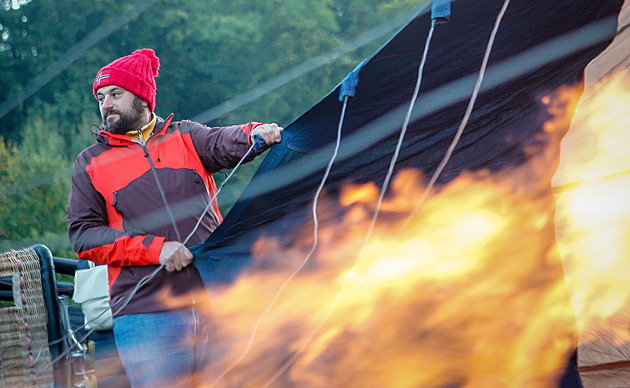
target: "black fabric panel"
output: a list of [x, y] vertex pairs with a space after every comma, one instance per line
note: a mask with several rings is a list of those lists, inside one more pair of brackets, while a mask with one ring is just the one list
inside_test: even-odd
[[[279, 236], [289, 244], [297, 226], [309, 223], [310, 206], [330, 154], [316, 153], [335, 140], [341, 108], [337, 88], [284, 130], [282, 143], [273, 147], [243, 195], [216, 231], [204, 243], [194, 247], [195, 263], [207, 277], [207, 281], [230, 281], [248, 264], [251, 245], [261, 233]], [[614, 34], [616, 25], [610, 25], [609, 39], [529, 70], [481, 92], [469, 122], [452, 158], [438, 183], [444, 184], [466, 170], [488, 169], [493, 172], [522, 163], [526, 158], [525, 149], [539, 141], [537, 137], [549, 117], [540, 98], [562, 86], [580, 84], [586, 64], [605, 48]], [[453, 95], [454, 99], [437, 110], [424, 113], [410, 125], [396, 169], [413, 168], [422, 171], [427, 179], [437, 168], [461, 122], [497, 15], [503, 4], [503, 0], [463, 0], [453, 2], [450, 23], [437, 25], [428, 55], [419, 100], [420, 108], [432, 102], [421, 98], [455, 81], [469, 77]], [[403, 110], [408, 106], [415, 84], [421, 56], [430, 27], [430, 15], [424, 14], [414, 19], [369, 60], [360, 71], [356, 95], [349, 100], [343, 131], [345, 139], [397, 110]], [[488, 67], [500, 64], [552, 39], [618, 14], [622, 0], [516, 0], [511, 2], [498, 32]], [[384, 178], [398, 138], [403, 118], [397, 115], [390, 124], [392, 129], [383, 129], [378, 141], [359, 152], [345, 157], [336, 163], [326, 186], [327, 193], [334, 195], [344, 183], [373, 181], [379, 186]], [[322, 167], [267, 193], [256, 195], [259, 185], [277, 185], [284, 177], [275, 175], [272, 182], [264, 180], [269, 173], [294, 166], [302, 159], [320, 155]]]

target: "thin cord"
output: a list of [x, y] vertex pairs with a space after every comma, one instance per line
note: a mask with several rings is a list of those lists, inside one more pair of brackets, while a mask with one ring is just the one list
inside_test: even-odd
[[[164, 263], [159, 265], [154, 271], [142, 278], [126, 298], [122, 298], [112, 304], [114, 308], [121, 300], [125, 302], [112, 313], [113, 317], [117, 316], [122, 309], [128, 305], [133, 297], [142, 286], [155, 277], [160, 270], [164, 267], [170, 258], [174, 256], [188, 241], [194, 234], [200, 225], [202, 217], [206, 214], [212, 205], [212, 204], [227, 182], [253, 150], [256, 144], [253, 143], [243, 157], [238, 162], [213, 196], [204, 210], [198, 222], [182, 244]], [[66, 356], [77, 346], [73, 345], [61, 353], [45, 367], [42, 371], [45, 371], [52, 367], [53, 365]], [[95, 321], [107, 312], [104, 311], [90, 321], [83, 324], [78, 330], [85, 328], [91, 323]], [[91, 328], [78, 342], [83, 342], [97, 328]], [[68, 338], [68, 334], [66, 334], [55, 342], [58, 342]]]
[[152, 279], [165, 265], [167, 261], [176, 254], [189, 240], [194, 234], [198, 228], [204, 215], [208, 212], [212, 204], [227, 182], [233, 175], [243, 162], [247, 158], [254, 148], [256, 144], [252, 144], [244, 156], [240, 160], [213, 196], [202, 213], [197, 223], [191, 232], [183, 242], [181, 246], [162, 264], [153, 272], [142, 279], [136, 286], [128, 296], [124, 304], [118, 309], [114, 315], [115, 316], [127, 305], [138, 290], [142, 286]]
[[[198, 228], [200, 224], [203, 217], [207, 213], [220, 192], [236, 171], [253, 150], [257, 143], [253, 143], [247, 152], [236, 165], [227, 176], [220, 186], [215, 194], [211, 199], [200, 217], [197, 223], [190, 234], [189, 234], [184, 242], [184, 244], [188, 242], [190, 238], [191, 238]], [[250, 128], [252, 124], [250, 121]]]
[[[365, 251], [376, 221], [384, 195], [389, 178], [396, 160], [407, 125], [415, 102], [416, 93], [415, 91], [410, 106], [394, 157], [390, 166], [387, 177], [382, 189], [374, 216], [365, 240], [355, 264], [346, 280], [342, 289], [325, 317], [320, 324], [309, 336], [303, 344], [283, 365], [267, 382], [263, 387], [267, 387], [277, 379], [299, 356], [313, 339], [316, 334], [324, 325], [343, 296], [356, 273], [361, 259]], [[510, 0], [506, 0], [497, 18], [487, 46], [479, 76], [464, 118], [459, 128], [456, 136], [442, 162], [432, 180], [433, 184], [450, 158], [455, 147], [461, 136], [469, 118], [480, 88], [487, 65], [488, 59], [501, 21], [506, 11]], [[425, 51], [420, 68], [416, 91], [419, 90], [422, 72], [434, 26], [433, 22], [426, 44]]]
[[312, 208], [314, 227], [313, 233], [314, 241], [312, 246], [306, 257], [281, 286], [271, 302], [257, 320], [247, 345], [241, 356], [230, 365], [215, 381], [212, 386], [217, 384], [246, 357], [251, 349], [255, 337], [263, 320], [273, 307], [284, 290], [288, 285], [302, 269], [310, 259], [314, 253], [318, 244], [318, 233], [319, 223], [317, 213], [318, 202], [320, 195], [327, 180], [339, 150], [343, 123], [345, 119], [345, 114], [347, 106], [348, 96], [344, 96], [344, 100], [338, 127], [336, 143], [333, 154], [328, 164], [322, 179], [315, 195]]
[[[435, 173], [421, 201], [416, 207], [413, 213], [414, 215], [421, 205], [430, 189], [434, 184], [446, 164], [450, 158], [457, 143], [468, 121], [483, 79], [489, 56], [491, 47], [497, 32], [500, 21], [504, 14], [510, 1], [506, 0], [496, 23], [490, 39], [479, 77], [464, 119], [445, 157]], [[412, 108], [415, 102], [419, 88], [422, 72], [426, 58], [426, 48], [428, 48], [429, 42], [433, 32], [434, 26], [433, 22], [426, 45], [422, 61], [418, 80], [410, 108], [406, 117], [405, 120], [397, 148], [385, 181], [383, 187], [386, 188], [392, 175], [393, 167], [400, 151], [401, 145], [401, 141], [404, 137], [410, 117]], [[359, 260], [357, 260], [350, 277], [348, 277], [346, 284], [339, 295], [329, 312], [318, 328], [317, 331], [323, 326], [340, 300], [348, 285], [350, 280], [355, 275]], [[154, 276], [165, 265], [163, 264], [157, 268], [157, 270], [143, 278], [134, 289], [126, 301], [124, 305], [119, 308], [116, 313], [126, 306], [137, 290]], [[315, 335], [314, 331], [307, 341], [289, 361], [280, 372], [276, 374], [274, 378], [267, 383], [271, 384], [280, 374], [284, 372], [306, 347]], [[282, 287], [276, 296], [273, 303], [265, 312], [263, 316], [269, 311], [286, 285], [301, 269], [308, 260], [314, 251], [317, 243], [317, 237], [315, 237], [315, 243], [310, 253], [297, 270]], [[377, 209], [375, 213], [368, 233], [368, 237], [365, 241], [364, 246], [360, 252], [364, 251], [375, 224], [384, 194], [385, 190], [381, 190], [381, 194], [378, 202]], [[212, 203], [227, 181], [242, 162], [246, 156], [250, 153], [254, 146], [252, 146], [247, 153], [224, 182], [219, 189], [204, 211], [203, 215], [208, 211]], [[51, 365], [58, 361], [62, 357], [66, 355], [70, 350], [65, 351], [53, 361]], [[186, 241], [190, 239], [198, 227], [201, 221], [200, 219], [193, 231], [187, 238]], [[315, 209], [315, 203], [314, 208], [315, 223], [317, 224]], [[317, 195], [318, 196], [324, 182], [323, 180]], [[55, 341], [58, 342], [63, 339], [63, 337]], [[345, 113], [345, 100], [344, 103], [344, 112], [341, 114]], [[336, 155], [338, 148], [334, 150]], [[2, 369], [4, 370], [9, 369], [13, 367]], [[89, 334], [82, 339], [83, 341]], [[359, 255], [359, 259], [363, 255]], [[88, 323], [87, 323], [82, 327], [85, 327]], [[93, 329], [88, 333], [92, 333]], [[241, 358], [236, 363], [240, 362]], [[259, 321], [257, 325], [258, 328]]]
[[262, 387], [268, 387], [284, 373], [289, 366], [294, 362], [310, 343], [315, 336], [328, 320], [344, 295], [356, 273], [360, 262], [365, 252], [375, 226], [385, 194], [392, 176], [395, 164], [400, 152], [410, 119], [412, 111], [418, 96], [425, 64], [430, 44], [435, 27], [435, 20], [432, 20], [431, 27], [426, 42], [418, 73], [416, 84], [409, 107], [399, 138], [394, 154], [391, 160], [387, 175], [381, 188], [381, 191], [372, 220], [359, 254], [351, 271], [338, 295], [323, 319], [315, 330], [313, 330], [301, 346], [280, 368]]
[[494, 41], [502, 19], [511, 0], [505, 0], [504, 4], [496, 19], [495, 24], [488, 42], [478, 77], [464, 117], [446, 153], [431, 179], [420, 200], [416, 205], [399, 230], [399, 234], [406, 228], [417, 213], [435, 184], [451, 157], [459, 141], [468, 122], [481, 87]]

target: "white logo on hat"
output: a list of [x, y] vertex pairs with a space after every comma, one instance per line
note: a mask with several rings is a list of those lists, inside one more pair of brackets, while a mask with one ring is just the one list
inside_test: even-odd
[[97, 80], [97, 85], [100, 85], [100, 81], [105, 78], [109, 78], [110, 76], [110, 74], [102, 74], [102, 72], [100, 72], [98, 76], [96, 82]]

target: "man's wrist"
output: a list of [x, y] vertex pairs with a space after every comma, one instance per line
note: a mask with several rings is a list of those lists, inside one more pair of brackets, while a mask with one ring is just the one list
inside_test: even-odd
[[147, 259], [151, 265], [160, 265], [160, 257], [165, 241], [166, 243], [166, 238], [156, 236], [151, 243], [147, 249]]

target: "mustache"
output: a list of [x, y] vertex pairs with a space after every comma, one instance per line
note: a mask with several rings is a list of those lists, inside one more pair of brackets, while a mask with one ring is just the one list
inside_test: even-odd
[[121, 112], [115, 109], [110, 109], [103, 112], [103, 119], [106, 119], [109, 115], [114, 114], [118, 114], [120, 117], [121, 113]]

